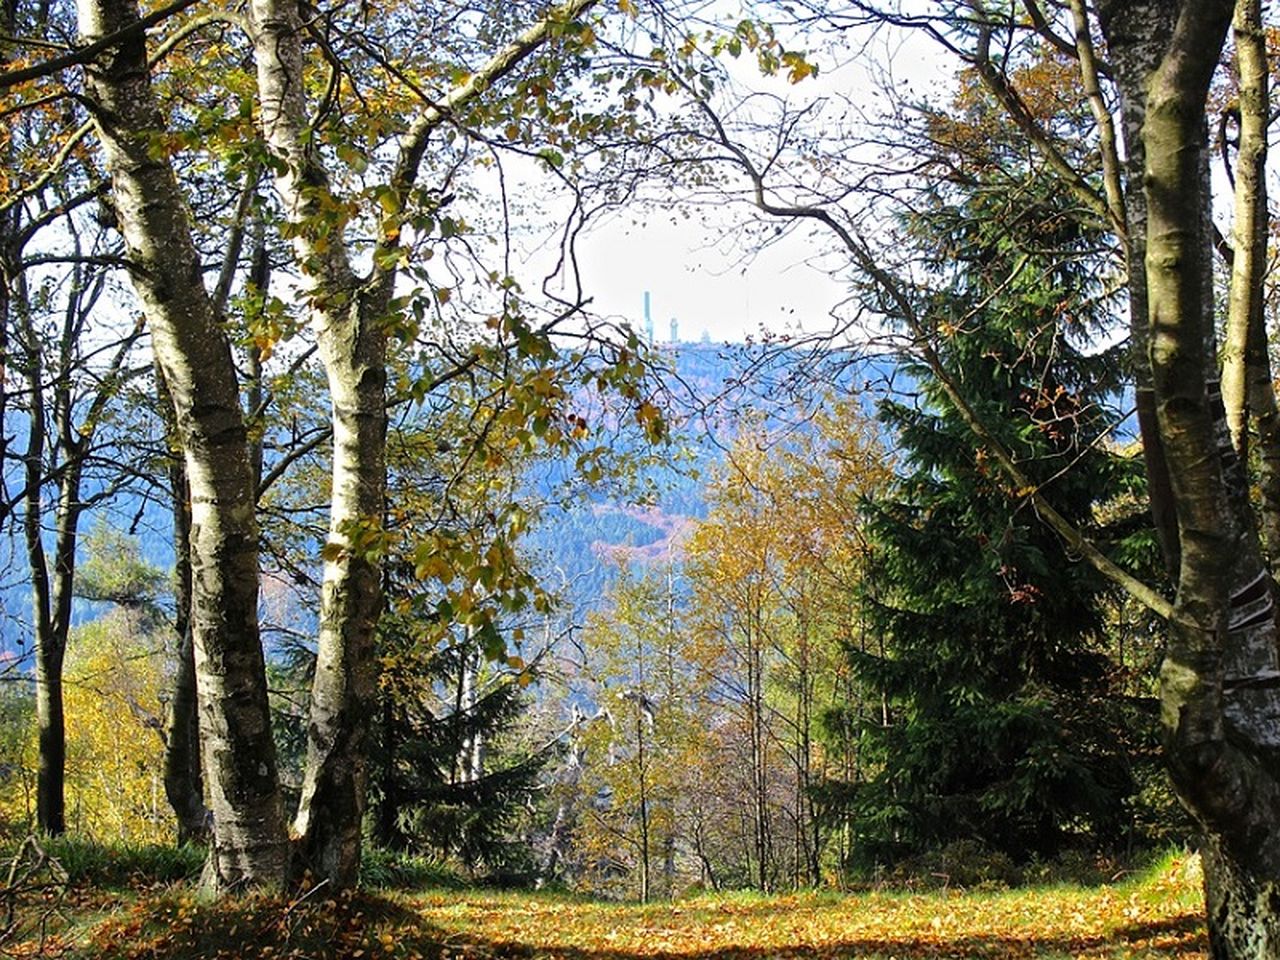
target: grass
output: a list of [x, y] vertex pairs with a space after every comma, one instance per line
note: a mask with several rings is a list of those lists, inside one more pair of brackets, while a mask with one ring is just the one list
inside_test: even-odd
[[69, 884], [78, 887], [94, 887], [115, 890], [133, 889], [150, 884], [174, 884], [199, 877], [205, 857], [203, 848], [192, 846], [177, 847], [157, 844], [105, 843], [67, 835], [42, 841], [43, 849], [58, 861], [67, 873]]
[[295, 899], [245, 897], [212, 903], [198, 899], [187, 884], [154, 888], [98, 906], [91, 915], [38, 942], [10, 945], [9, 953], [83, 960], [201, 960], [205, 958], [270, 958], [274, 960], [377, 960], [523, 958], [530, 960], [773, 960], [834, 960], [848, 958], [915, 960], [938, 957], [1049, 960], [1066, 957], [1189, 960], [1206, 956], [1197, 860], [1181, 856], [1168, 858], [1149, 871], [1116, 884], [1094, 886], [1056, 885], [998, 891], [873, 891], [844, 895], [827, 892], [781, 896], [708, 895], [648, 906], [597, 901], [562, 894], [467, 889], [389, 890], [325, 899], [321, 890]]

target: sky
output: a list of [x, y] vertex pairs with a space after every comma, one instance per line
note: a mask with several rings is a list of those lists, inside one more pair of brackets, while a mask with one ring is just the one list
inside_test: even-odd
[[[849, 296], [848, 285], [831, 275], [831, 260], [821, 261], [830, 244], [806, 229], [788, 233], [761, 251], [748, 250], [735, 240], [735, 231], [753, 213], [746, 204], [715, 207], [702, 204], [692, 210], [657, 207], [652, 203], [593, 222], [578, 241], [579, 268], [593, 314], [629, 321], [637, 331], [644, 331], [644, 294], [648, 290], [656, 342], [669, 341], [671, 319], [676, 319], [680, 341], [739, 342], [768, 333], [825, 331], [832, 326], [831, 311]], [[843, 61], [818, 53], [811, 56], [820, 68], [817, 77], [793, 86], [781, 78], [761, 78], [746, 58], [729, 62], [734, 80], [742, 86], [771, 93], [798, 103], [838, 92], [874, 112], [881, 84], [910, 84], [913, 90], [945, 97], [955, 68], [936, 44], [921, 35], [890, 35], [886, 33], [837, 50]], [[546, 249], [527, 254], [531, 263], [547, 257]]]
[[671, 319], [678, 321], [678, 340], [739, 341], [764, 329], [780, 334], [800, 324], [811, 331], [826, 325], [830, 308], [846, 295], [845, 286], [809, 262], [815, 252], [813, 244], [795, 235], [755, 255], [746, 256], [725, 239], [729, 226], [692, 220], [675, 223], [653, 218], [640, 225], [620, 218], [598, 228], [583, 240], [580, 263], [586, 289], [594, 295], [593, 309], [599, 314], [629, 319], [638, 330], [643, 330], [644, 293], [649, 290], [656, 341], [669, 341]]

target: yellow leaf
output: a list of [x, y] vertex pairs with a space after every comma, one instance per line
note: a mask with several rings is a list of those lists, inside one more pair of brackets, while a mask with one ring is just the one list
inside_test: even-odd
[[379, 194], [377, 199], [380, 206], [386, 215], [392, 215], [398, 212], [400, 208], [400, 201], [395, 191], [389, 189], [383, 191]]

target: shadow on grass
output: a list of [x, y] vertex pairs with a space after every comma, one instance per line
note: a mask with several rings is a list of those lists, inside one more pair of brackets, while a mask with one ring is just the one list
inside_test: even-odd
[[1130, 957], [1175, 960], [1205, 955], [1206, 945], [1202, 922], [1194, 915], [1127, 927], [1107, 936], [1055, 937], [972, 935], [953, 938], [912, 936], [850, 939], [821, 946], [700, 948], [695, 924], [688, 949], [622, 950], [609, 947], [568, 947], [522, 939], [518, 932], [510, 942], [446, 932], [429, 925], [409, 906], [390, 898], [368, 895], [345, 896], [335, 900], [292, 902], [278, 898], [250, 897], [215, 904], [198, 902], [186, 895], [168, 895], [146, 899], [96, 927], [85, 943], [56, 946], [44, 956], [110, 960], [183, 960], [262, 958], [274, 960], [413, 960], [678, 960], [847, 960], [851, 958], [894, 958], [904, 960], [945, 957], [997, 958]]

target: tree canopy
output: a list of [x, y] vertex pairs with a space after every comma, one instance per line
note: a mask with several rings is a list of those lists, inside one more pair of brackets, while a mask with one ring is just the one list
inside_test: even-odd
[[[5, 702], [3, 822], [53, 836], [79, 830], [207, 843], [204, 885], [218, 893], [355, 887], [369, 846], [444, 859], [463, 871], [552, 880], [647, 900], [691, 886], [793, 888], [870, 876], [978, 848], [1015, 872], [1073, 849], [1110, 854], [1182, 829], [1152, 768], [1155, 739], [1202, 847], [1214, 956], [1280, 955], [1275, 580], [1280, 544], [1280, 431], [1269, 340], [1274, 306], [1267, 158], [1277, 25], [1259, 0], [801, 1], [727, 9], [665, 0], [335, 5], [13, 1], [0, 15], [0, 514], [25, 626], [5, 665], [19, 692]], [[709, 258], [727, 270], [773, 247], [795, 249], [846, 294], [829, 312], [721, 346], [660, 340], [652, 323], [598, 314], [586, 258], [610, 224], [661, 218], [710, 227]], [[943, 67], [927, 93], [896, 75], [923, 49]]]

